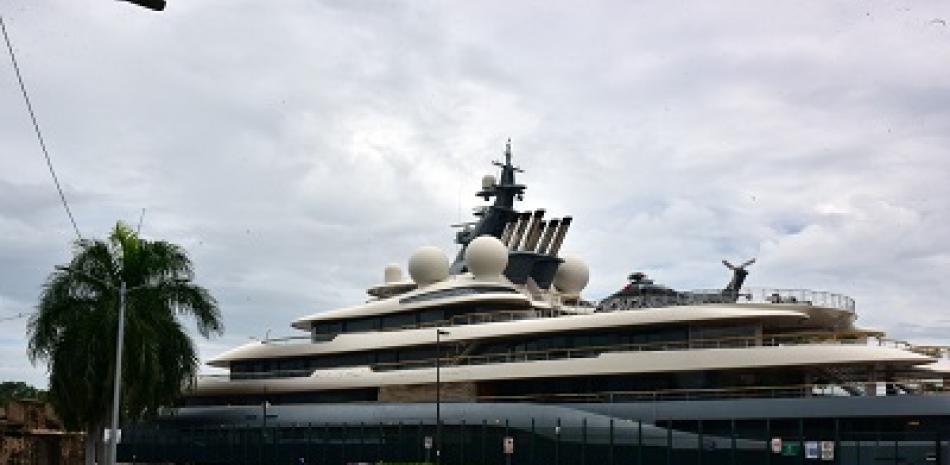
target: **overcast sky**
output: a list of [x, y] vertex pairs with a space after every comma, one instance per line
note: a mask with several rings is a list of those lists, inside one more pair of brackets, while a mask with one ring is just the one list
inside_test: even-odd
[[[198, 343], [204, 358], [263, 334], [292, 334], [288, 323], [299, 316], [363, 301], [365, 288], [381, 281], [385, 264], [405, 261], [417, 246], [435, 244], [454, 254], [450, 224], [468, 217], [480, 181], [510, 136], [527, 192], [523, 208], [545, 207], [551, 216], [574, 215], [575, 222], [562, 251], [585, 257], [593, 272], [585, 297], [598, 300], [618, 288], [635, 269], [676, 288], [722, 287], [730, 276], [719, 260], [759, 257], [746, 284], [831, 290], [855, 297], [861, 324], [920, 342], [950, 344], [950, 26], [950, 4], [944, 1], [750, 2], [366, 2], [169, 0], [166, 12], [156, 13], [115, 1], [0, 0], [0, 5], [56, 169], [84, 236], [104, 237], [117, 219], [134, 224], [145, 207], [143, 236], [180, 243], [191, 252], [200, 281], [218, 298], [226, 325], [226, 336]], [[74, 236], [47, 171], [4, 48], [0, 62], [0, 318], [33, 309], [46, 275], [69, 257]], [[45, 385], [45, 366], [31, 367], [25, 356], [25, 319], [0, 322], [0, 378]]]

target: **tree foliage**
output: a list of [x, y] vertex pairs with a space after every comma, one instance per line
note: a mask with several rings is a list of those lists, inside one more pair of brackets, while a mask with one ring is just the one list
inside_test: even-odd
[[22, 381], [6, 381], [0, 383], [0, 406], [6, 405], [10, 400], [19, 400], [28, 399], [45, 401], [47, 397], [47, 392], [43, 390], [34, 387]]
[[135, 419], [154, 413], [160, 407], [172, 403], [184, 387], [196, 375], [198, 361], [194, 345], [180, 322], [182, 316], [193, 317], [198, 333], [205, 337], [224, 332], [220, 314], [215, 300], [206, 289], [195, 284], [192, 264], [183, 248], [167, 242], [144, 240], [122, 222], [116, 224], [108, 240], [80, 240], [76, 242], [74, 254], [67, 266], [59, 267], [49, 276], [41, 294], [37, 312], [28, 323], [28, 354], [33, 363], [46, 362], [49, 373], [49, 398], [67, 427], [96, 431], [105, 424], [111, 408], [120, 286], [123, 280], [127, 287], [121, 403], [121, 411], [126, 418]]

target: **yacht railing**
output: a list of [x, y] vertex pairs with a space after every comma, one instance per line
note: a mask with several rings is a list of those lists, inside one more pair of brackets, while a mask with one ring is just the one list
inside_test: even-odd
[[743, 288], [740, 294], [739, 302], [752, 302], [782, 304], [793, 304], [797, 303], [849, 311], [853, 313], [855, 309], [855, 303], [854, 299], [846, 295], [824, 291], [818, 291], [805, 289], [755, 288]]
[[[626, 311], [642, 308], [659, 308], [672, 306], [695, 305], [717, 303], [742, 303], [803, 304], [845, 310], [853, 313], [855, 308], [854, 299], [842, 294], [803, 289], [753, 288], [745, 288], [737, 295], [726, 294], [719, 290], [699, 290], [673, 295], [633, 295], [624, 297], [634, 304], [626, 308], [599, 307], [598, 312]], [[482, 312], [454, 316], [448, 319], [375, 329], [375, 332], [444, 327], [535, 319], [560, 317], [566, 315], [560, 309], [540, 309]], [[333, 339], [337, 334], [326, 333], [307, 336], [294, 336], [263, 339], [263, 343], [289, 344], [315, 342]]]
[[[734, 348], [767, 347], [824, 344], [845, 344], [866, 345], [868, 341], [867, 332], [846, 332], [832, 333], [818, 332], [810, 333], [800, 332], [794, 333], [768, 335], [760, 337], [733, 337], [709, 339], [697, 339], [649, 343], [581, 347], [473, 355], [462, 355], [440, 358], [440, 365], [446, 366], [475, 365], [597, 357], [604, 353], [615, 352], [634, 352]], [[382, 371], [435, 367], [435, 358], [420, 360], [380, 363], [369, 365], [373, 370]]]
[[[504, 322], [544, 318], [551, 318], [561, 316], [565, 313], [555, 309], [530, 309], [524, 310], [494, 311], [490, 312], [472, 313], [454, 316], [449, 319], [438, 320], [374, 329], [370, 331], [361, 331], [362, 333], [371, 332], [382, 332], [455, 326], [500, 322]], [[319, 333], [314, 336], [301, 336], [264, 340], [263, 343], [278, 342], [289, 342], [295, 340], [301, 340], [318, 341], [329, 340], [340, 334], [356, 334], [356, 332], [351, 333], [344, 332], [340, 333]]]
[[[634, 343], [527, 351], [516, 351], [501, 353], [441, 357], [440, 362], [442, 366], [458, 366], [585, 358], [593, 358], [605, 353], [616, 352], [635, 352], [710, 349], [767, 347], [826, 344], [843, 344], [866, 345], [873, 341], [876, 345], [892, 347], [932, 355], [925, 350], [920, 350], [904, 342], [877, 337], [878, 333], [865, 331], [846, 331], [842, 332], [801, 332], [772, 334], [761, 336], [750, 336], [715, 338], [701, 338], [650, 343]], [[221, 378], [240, 379], [259, 379], [301, 377], [309, 376], [321, 368], [309, 368], [307, 369], [279, 370], [260, 372], [234, 372], [220, 375]], [[430, 368], [435, 366], [435, 358], [428, 359], [378, 363], [368, 365], [370, 369], [377, 371], [385, 371]], [[213, 378], [219, 375], [208, 375]]]
[[586, 393], [542, 393], [523, 395], [495, 396], [478, 396], [477, 401], [506, 402], [623, 402], [704, 400], [743, 398], [774, 398], [837, 397], [854, 396], [871, 397], [921, 395], [950, 395], [950, 386], [940, 380], [926, 379], [914, 379], [889, 382], [860, 382], [803, 384], [772, 386], [750, 386], [696, 389], [679, 389], [624, 391], [606, 391]]
[[725, 291], [721, 289], [701, 289], [684, 292], [676, 292], [671, 290], [667, 293], [658, 293], [653, 290], [640, 293], [627, 290], [623, 294], [604, 301], [597, 307], [601, 311], [617, 311], [638, 309], [710, 304], [751, 303], [794, 304], [803, 304], [845, 310], [853, 313], [855, 309], [854, 299], [843, 294], [805, 289], [792, 289], [745, 287], [738, 293]]

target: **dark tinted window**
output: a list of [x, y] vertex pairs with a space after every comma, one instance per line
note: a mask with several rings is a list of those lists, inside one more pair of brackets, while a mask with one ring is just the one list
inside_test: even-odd
[[400, 299], [400, 303], [406, 303], [419, 302], [466, 295], [471, 295], [493, 293], [517, 293], [517, 291], [506, 287], [498, 286], [482, 286], [480, 287], [466, 287], [446, 289], [434, 291], [427, 293], [410, 296]]
[[370, 318], [366, 318], [354, 320], [350, 320], [343, 322], [344, 326], [344, 332], [364, 332], [378, 330], [380, 325], [380, 319], [377, 317], [372, 317]]
[[385, 328], [397, 328], [409, 326], [414, 326], [416, 323], [416, 315], [413, 313], [403, 313], [401, 314], [388, 315], [383, 318], [382, 326]]
[[428, 323], [440, 321], [444, 320], [444, 311], [441, 309], [431, 309], [419, 313], [419, 323]]

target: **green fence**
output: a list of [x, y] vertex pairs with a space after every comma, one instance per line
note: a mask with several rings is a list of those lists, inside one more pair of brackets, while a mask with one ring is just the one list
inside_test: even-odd
[[[330, 465], [384, 463], [400, 464], [436, 462], [436, 449], [442, 464], [467, 465], [507, 464], [582, 465], [706, 465], [721, 464], [808, 465], [812, 464], [947, 465], [947, 441], [941, 430], [901, 421], [810, 419], [667, 421], [652, 423], [623, 420], [605, 420], [601, 418], [562, 423], [561, 419], [520, 421], [517, 425], [501, 418], [441, 425], [441, 430], [423, 423], [334, 424], [185, 426], [161, 422], [124, 428], [119, 460], [130, 463], [226, 464], [233, 465], [323, 464]], [[505, 454], [505, 438], [509, 438], [510, 454]]]

